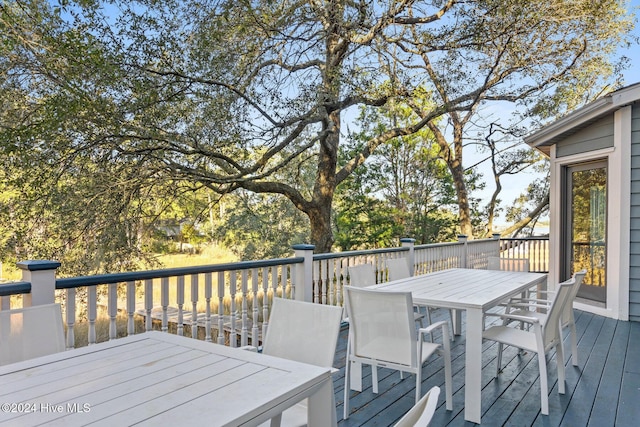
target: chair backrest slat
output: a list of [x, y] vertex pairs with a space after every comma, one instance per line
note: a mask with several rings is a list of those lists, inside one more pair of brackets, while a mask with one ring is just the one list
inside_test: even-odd
[[386, 260], [386, 266], [388, 270], [388, 280], [390, 281], [403, 279], [411, 276], [411, 272], [406, 258], [395, 258]]
[[61, 308], [59, 304], [46, 304], [26, 308], [0, 311], [0, 365], [16, 362], [59, 352], [65, 350], [65, 340], [62, 319]]
[[267, 331], [263, 343], [263, 353], [288, 359], [323, 367], [332, 367], [334, 359], [343, 310], [340, 307], [279, 298], [274, 298]]
[[440, 388], [438, 386], [434, 386], [421, 398], [419, 402], [412, 407], [393, 427], [426, 427], [431, 420], [436, 409], [440, 392]]
[[376, 279], [375, 270], [373, 264], [367, 263], [348, 267], [350, 281], [348, 283], [352, 286], [362, 287], [374, 285], [376, 284]]
[[576, 281], [575, 277], [559, 284], [553, 299], [551, 306], [548, 311], [544, 326], [544, 331], [543, 335], [545, 340], [544, 345], [546, 350], [552, 344], [562, 341], [560, 322], [565, 306], [569, 301], [569, 297], [571, 296], [572, 288]]
[[417, 336], [413, 311], [413, 304], [410, 292], [389, 292], [371, 289], [345, 286], [345, 301], [350, 322], [349, 326], [350, 340], [353, 352], [357, 356], [415, 367], [418, 366], [417, 355]]
[[572, 320], [573, 302], [576, 297], [583, 280], [588, 270], [582, 270], [582, 271], [575, 273], [573, 277], [575, 280], [575, 282], [568, 298], [568, 301], [563, 312], [562, 317], [562, 326], [566, 325]]

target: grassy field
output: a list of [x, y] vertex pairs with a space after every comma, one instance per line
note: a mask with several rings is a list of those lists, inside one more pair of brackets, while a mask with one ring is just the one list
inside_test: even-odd
[[202, 249], [199, 254], [173, 254], [159, 255], [157, 258], [163, 268], [175, 268], [199, 265], [204, 265], [226, 263], [239, 261], [237, 257], [229, 250], [216, 245], [210, 245]]
[[[205, 246], [196, 254], [181, 253], [171, 254], [158, 254], [156, 257], [162, 268], [175, 268], [199, 265], [204, 265], [226, 263], [238, 261], [237, 256], [227, 249], [216, 245]], [[1, 264], [0, 278], [9, 281], [19, 281], [22, 277], [21, 270], [13, 266], [5, 264]]]

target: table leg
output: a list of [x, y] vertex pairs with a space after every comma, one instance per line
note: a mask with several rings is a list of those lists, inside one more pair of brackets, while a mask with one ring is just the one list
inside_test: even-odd
[[332, 378], [330, 377], [325, 381], [323, 383], [314, 394], [309, 397], [308, 408], [308, 427], [322, 427], [331, 426], [335, 427], [337, 424], [335, 398]]
[[453, 333], [454, 335], [459, 336], [461, 335], [461, 330], [462, 320], [461, 313], [462, 315], [462, 310], [452, 309], [452, 313]]
[[481, 309], [467, 309], [467, 316], [465, 367], [465, 420], [479, 424], [481, 420], [481, 401], [482, 375], [481, 371], [482, 365], [482, 335], [483, 313]]

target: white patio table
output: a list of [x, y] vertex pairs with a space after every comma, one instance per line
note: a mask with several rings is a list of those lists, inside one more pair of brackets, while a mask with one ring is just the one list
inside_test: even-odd
[[148, 332], [142, 334], [37, 358], [0, 367], [0, 425], [36, 426], [41, 424], [73, 426], [94, 423], [111, 427], [136, 424], [157, 426], [163, 425], [253, 426], [261, 423], [304, 399], [309, 398], [309, 426], [336, 426], [336, 412], [334, 404], [331, 370], [243, 350], [159, 332]]
[[516, 272], [493, 270], [469, 269], [449, 269], [376, 285], [371, 287], [385, 290], [411, 292], [414, 304], [419, 305], [456, 309], [457, 313], [454, 328], [459, 335], [460, 310], [466, 310], [465, 387], [465, 420], [480, 424], [481, 420], [481, 385], [483, 313], [508, 298], [521, 293], [534, 286], [546, 286], [547, 275], [539, 273]]

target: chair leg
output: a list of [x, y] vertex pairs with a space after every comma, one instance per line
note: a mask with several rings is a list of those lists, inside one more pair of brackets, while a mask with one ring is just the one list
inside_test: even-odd
[[577, 336], [575, 324], [573, 321], [570, 324], [571, 343], [572, 351], [572, 365], [574, 366], [578, 366], [578, 362], [577, 341]]
[[415, 400], [415, 404], [417, 404], [421, 397], [421, 392], [422, 372], [422, 366], [419, 366], [416, 372], [416, 385]]
[[449, 313], [451, 327], [450, 330], [450, 338], [452, 342], [454, 339], [454, 322], [453, 318], [454, 316], [453, 311], [452, 309], [448, 309]]
[[502, 357], [503, 348], [503, 344], [502, 343], [498, 343], [498, 349], [497, 362], [496, 373], [495, 377], [497, 378], [501, 371]]
[[451, 350], [451, 346], [449, 342], [443, 336], [443, 352], [445, 372], [445, 379], [446, 401], [446, 409], [451, 411], [453, 410], [452, 401], [452, 373]]
[[[430, 325], [434, 322], [432, 322], [431, 313], [432, 308], [431, 307], [427, 307], [425, 308], [427, 320], [429, 325]], [[431, 332], [429, 333], [431, 342], [435, 342], [434, 339], [433, 332]]]
[[548, 399], [548, 383], [546, 361], [544, 349], [538, 349], [538, 360], [539, 366], [541, 401], [541, 412], [544, 416], [549, 414]]
[[378, 394], [378, 377], [377, 366], [375, 365], [371, 365], [372, 381], [372, 390], [374, 394]]
[[281, 425], [282, 413], [281, 413], [276, 416], [272, 418], [270, 423], [270, 427], [280, 427]]
[[556, 358], [558, 374], [558, 390], [559, 394], [565, 394], [565, 367], [564, 346], [561, 340], [556, 346]]
[[351, 366], [351, 362], [349, 358], [350, 347], [348, 342], [347, 347], [347, 355], [345, 369], [345, 375], [344, 394], [343, 415], [343, 419], [348, 419], [350, 411], [349, 405], [350, 389], [351, 388], [350, 379], [351, 372], [350, 371]]

